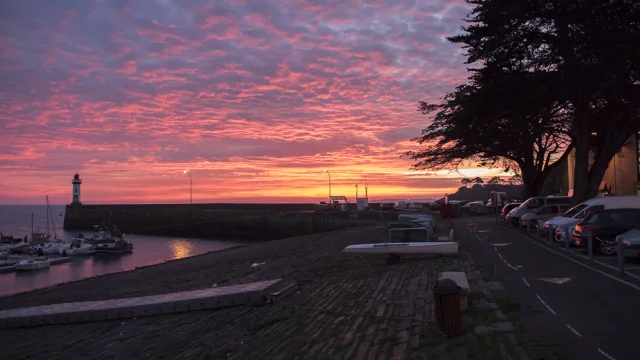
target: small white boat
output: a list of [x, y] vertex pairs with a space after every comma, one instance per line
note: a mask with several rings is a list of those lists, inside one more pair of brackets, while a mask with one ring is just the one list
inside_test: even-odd
[[41, 249], [43, 255], [55, 255], [59, 254], [64, 247], [69, 245], [59, 242], [46, 242], [41, 244], [35, 246], [35, 248], [36, 252]]
[[50, 267], [50, 261], [47, 259], [26, 259], [18, 262], [15, 266], [16, 270], [21, 271], [29, 271], [42, 269]]
[[352, 254], [377, 254], [400, 255], [412, 255], [435, 254], [454, 254], [458, 253], [458, 242], [405, 242], [403, 243], [388, 243], [366, 244], [351, 245], [342, 250], [342, 252]]
[[59, 254], [64, 256], [69, 255], [89, 255], [95, 253], [95, 248], [93, 244], [88, 240], [84, 238], [78, 238], [72, 238], [70, 244], [65, 244], [65, 247], [60, 249]]

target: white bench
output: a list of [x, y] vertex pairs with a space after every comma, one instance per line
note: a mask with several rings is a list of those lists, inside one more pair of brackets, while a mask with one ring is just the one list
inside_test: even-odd
[[442, 272], [441, 278], [448, 278], [454, 280], [461, 289], [460, 296], [460, 306], [462, 311], [466, 310], [468, 305], [467, 301], [467, 297], [469, 293], [469, 288], [470, 290], [468, 279], [465, 272]]

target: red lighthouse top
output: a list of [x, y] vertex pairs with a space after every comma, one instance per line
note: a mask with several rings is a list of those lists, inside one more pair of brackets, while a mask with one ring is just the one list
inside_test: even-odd
[[75, 184], [81, 184], [82, 182], [82, 180], [80, 178], [78, 173], [76, 173], [73, 178], [72, 183]]
[[77, 172], [74, 176], [74, 179], [79, 179], [79, 175]]

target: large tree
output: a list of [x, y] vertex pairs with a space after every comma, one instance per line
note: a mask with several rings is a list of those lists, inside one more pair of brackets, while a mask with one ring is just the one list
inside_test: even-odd
[[515, 71], [534, 72], [545, 71], [556, 76], [557, 81], [548, 90], [553, 91], [562, 104], [566, 102], [564, 112], [571, 115], [567, 123], [572, 146], [576, 149], [574, 179], [574, 203], [595, 195], [610, 161], [618, 150], [632, 134], [640, 128], [640, 47], [640, 1], [633, 0], [467, 0], [474, 8], [471, 18], [462, 35], [450, 37], [451, 42], [463, 44], [468, 54], [468, 64], [481, 64], [484, 71], [498, 73]]
[[469, 84], [458, 86], [454, 93], [448, 94], [439, 104], [420, 103], [419, 110], [425, 114], [434, 114], [432, 123], [423, 130], [421, 137], [413, 139], [426, 147], [405, 154], [416, 160], [414, 168], [435, 170], [454, 169], [467, 162], [475, 162], [482, 166], [499, 167], [506, 171], [514, 171], [522, 175], [525, 197], [535, 196], [540, 192], [546, 176], [568, 155], [571, 148], [565, 125], [567, 115], [563, 101], [558, 100], [562, 95], [547, 91], [551, 84], [558, 81], [553, 75], [546, 72], [498, 71], [494, 69], [475, 70]]

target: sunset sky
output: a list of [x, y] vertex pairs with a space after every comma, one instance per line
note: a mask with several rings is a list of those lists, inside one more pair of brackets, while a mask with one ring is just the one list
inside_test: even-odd
[[[328, 194], [328, 176], [323, 170], [330, 170], [333, 194], [355, 198], [355, 185], [368, 183], [370, 199], [439, 197], [460, 187], [461, 174], [428, 174], [411, 172], [411, 161], [399, 157], [405, 151], [416, 147], [409, 141], [428, 125], [428, 118], [416, 111], [418, 100], [436, 101], [467, 78], [462, 50], [444, 38], [458, 32], [469, 10], [462, 0], [407, 1], [393, 0], [66, 0], [3, 0], [0, 5], [0, 204], [43, 203], [46, 194], [57, 204], [71, 202], [71, 179], [77, 170], [83, 180], [81, 200], [85, 203], [151, 203], [186, 202], [189, 198], [189, 179], [184, 170], [193, 174], [193, 202], [303, 202], [324, 200]], [[494, 176], [501, 171], [472, 167], [460, 171], [465, 176]]]

